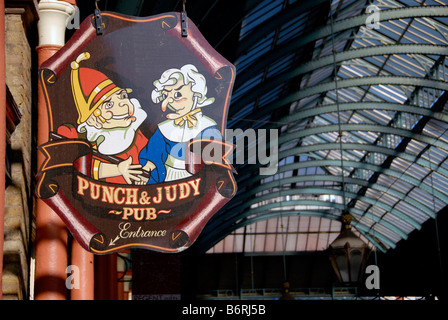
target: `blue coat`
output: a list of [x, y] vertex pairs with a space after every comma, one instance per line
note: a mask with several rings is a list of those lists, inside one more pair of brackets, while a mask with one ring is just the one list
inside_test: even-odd
[[[151, 161], [156, 167], [151, 173], [151, 177], [147, 183], [148, 184], [154, 184], [164, 182], [166, 175], [166, 170], [165, 163], [169, 154], [175, 158], [185, 161], [185, 152], [186, 144], [190, 141], [184, 142], [174, 142], [168, 139], [161, 133], [160, 129], [157, 129], [150, 139], [148, 143], [141, 151], [139, 155], [139, 161], [142, 166], [146, 165], [147, 161]], [[199, 133], [196, 138], [207, 138], [222, 139], [222, 136], [216, 127], [209, 127]]]

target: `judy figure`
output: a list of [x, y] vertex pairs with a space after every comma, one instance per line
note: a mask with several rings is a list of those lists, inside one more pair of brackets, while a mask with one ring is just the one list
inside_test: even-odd
[[194, 138], [208, 138], [221, 139], [221, 135], [216, 126], [216, 122], [202, 113], [202, 108], [211, 105], [215, 100], [206, 96], [207, 92], [206, 79], [197, 69], [194, 65], [188, 64], [178, 69], [168, 69], [153, 83], [155, 88], [152, 92], [152, 99], [154, 103], [160, 103], [163, 112], [170, 111], [166, 116], [167, 120], [158, 124], [158, 128], [150, 139], [146, 147], [141, 150], [139, 160], [143, 170], [151, 172], [151, 178], [145, 183], [150, 184], [182, 179], [192, 175], [185, 169], [185, 144]]

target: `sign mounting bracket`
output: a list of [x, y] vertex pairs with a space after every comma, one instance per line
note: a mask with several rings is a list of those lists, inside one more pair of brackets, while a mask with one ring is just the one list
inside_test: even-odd
[[181, 13], [181, 33], [182, 37], [187, 37], [188, 35], [188, 34], [187, 15], [185, 7], [186, 1], [187, 0], [183, 0], [183, 9]]
[[98, 4], [99, 0], [95, 0], [95, 5], [96, 7], [94, 11], [94, 27], [95, 25], [97, 35], [102, 35], [104, 31], [104, 28], [102, 20], [101, 12], [98, 6]]

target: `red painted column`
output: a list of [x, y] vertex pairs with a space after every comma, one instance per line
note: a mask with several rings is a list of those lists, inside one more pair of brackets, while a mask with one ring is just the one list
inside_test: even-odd
[[[67, 276], [66, 272], [67, 262], [67, 229], [61, 219], [42, 201], [38, 199], [36, 203], [36, 237], [35, 258], [36, 262], [35, 267], [35, 300], [66, 300], [67, 289], [65, 283]], [[38, 145], [48, 141], [48, 119], [45, 102], [43, 95], [41, 86], [39, 84], [38, 91], [38, 128], [37, 141]], [[50, 45], [45, 45], [37, 47], [38, 63], [40, 65], [60, 49], [60, 46]], [[37, 157], [38, 167], [42, 164], [44, 156], [39, 152]]]
[[71, 289], [70, 294], [71, 300], [94, 300], [94, 257], [92, 253], [88, 252], [84, 249], [73, 239], [71, 255], [71, 264], [78, 267], [80, 279], [79, 280], [79, 288], [75, 288]]
[[[66, 273], [68, 256], [67, 249], [67, 229], [61, 219], [41, 200], [37, 200], [36, 207], [36, 230], [35, 263], [35, 288], [34, 299], [39, 300], [67, 300]], [[39, 66], [58, 51], [65, 43], [66, 20], [74, 9], [73, 5], [63, 1], [40, 0], [39, 5], [39, 46], [36, 48]], [[39, 145], [49, 140], [49, 126], [46, 105], [40, 83], [38, 89], [38, 107], [37, 114], [38, 120], [37, 145]], [[39, 151], [37, 158], [38, 169], [45, 158]]]

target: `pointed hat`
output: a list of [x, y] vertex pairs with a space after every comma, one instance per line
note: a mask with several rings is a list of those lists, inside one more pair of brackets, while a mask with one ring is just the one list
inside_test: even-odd
[[[78, 124], [85, 122], [96, 109], [109, 97], [114, 93], [120, 90], [106, 75], [96, 70], [88, 68], [80, 68], [80, 62], [90, 58], [90, 53], [86, 52], [82, 52], [71, 64], [71, 81], [72, 91], [78, 114]], [[101, 112], [97, 112], [96, 116], [100, 116]], [[129, 92], [133, 90], [125, 89]]]

